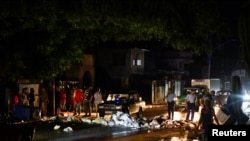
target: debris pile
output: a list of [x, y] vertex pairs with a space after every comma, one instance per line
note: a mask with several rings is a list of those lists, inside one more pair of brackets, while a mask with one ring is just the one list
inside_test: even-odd
[[[163, 116], [157, 116], [151, 119], [148, 119], [144, 117], [139, 119], [130, 115], [126, 113], [121, 112], [117, 112], [117, 113], [110, 116], [110, 118], [102, 118], [100, 117], [93, 119], [87, 117], [75, 116], [67, 116], [67, 117], [60, 115], [59, 118], [62, 122], [81, 122], [91, 124], [98, 124], [111, 127], [116, 126], [121, 126], [135, 128], [146, 128], [151, 129], [170, 128], [182, 128], [186, 130], [191, 130], [196, 128], [196, 124], [192, 122], [188, 122], [181, 120], [169, 120], [167, 119]], [[69, 127], [67, 127], [63, 130], [66, 132], [70, 132], [74, 130], [73, 129], [69, 129]], [[58, 130], [60, 127], [60, 125], [56, 125], [54, 128], [54, 130]]]

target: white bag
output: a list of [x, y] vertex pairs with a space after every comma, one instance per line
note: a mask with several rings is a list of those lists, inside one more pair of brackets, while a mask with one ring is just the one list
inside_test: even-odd
[[225, 124], [229, 121], [231, 116], [230, 115], [225, 113], [222, 109], [221, 107], [218, 112], [217, 111], [216, 116], [220, 125], [224, 125]]

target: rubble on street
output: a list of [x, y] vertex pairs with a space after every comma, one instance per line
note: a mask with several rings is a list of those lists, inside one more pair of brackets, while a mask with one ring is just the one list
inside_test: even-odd
[[[89, 124], [99, 124], [105, 126], [112, 127], [116, 126], [134, 128], [143, 128], [148, 130], [148, 133], [155, 131], [153, 130], [162, 129], [170, 129], [177, 130], [181, 131], [179, 135], [188, 134], [184, 132], [189, 132], [189, 138], [197, 138], [198, 134], [197, 130], [196, 129], [196, 124], [195, 122], [180, 120], [169, 120], [165, 115], [153, 117], [152, 119], [148, 119], [144, 117], [142, 118], [138, 118], [122, 112], [116, 112], [118, 113], [105, 117], [99, 117], [93, 118], [81, 116], [73, 116], [69, 115], [65, 116], [63, 114], [59, 114], [57, 118], [53, 118], [51, 119], [56, 119], [61, 121], [62, 123], [69, 122], [81, 122]], [[71, 132], [75, 129], [68, 129], [71, 127], [67, 127], [63, 129], [61, 129], [65, 132]], [[60, 125], [55, 125], [54, 130], [60, 130]]]

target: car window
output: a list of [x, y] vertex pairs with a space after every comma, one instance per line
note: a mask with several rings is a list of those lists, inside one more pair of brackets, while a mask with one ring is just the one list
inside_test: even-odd
[[115, 101], [116, 96], [117, 97], [121, 98], [122, 97], [128, 99], [128, 96], [130, 95], [126, 94], [109, 94], [106, 101]]
[[218, 91], [217, 90], [216, 95], [225, 95], [226, 96], [231, 94], [231, 91]]

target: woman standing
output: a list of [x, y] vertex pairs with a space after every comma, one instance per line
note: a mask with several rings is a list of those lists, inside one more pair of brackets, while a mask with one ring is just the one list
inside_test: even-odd
[[205, 100], [204, 102], [204, 106], [201, 111], [200, 117], [197, 128], [199, 129], [200, 125], [201, 126], [202, 132], [202, 141], [207, 141], [208, 133], [208, 126], [213, 124], [213, 118], [218, 126], [219, 124], [218, 120], [215, 114], [214, 108], [211, 105], [211, 101], [209, 100]]

